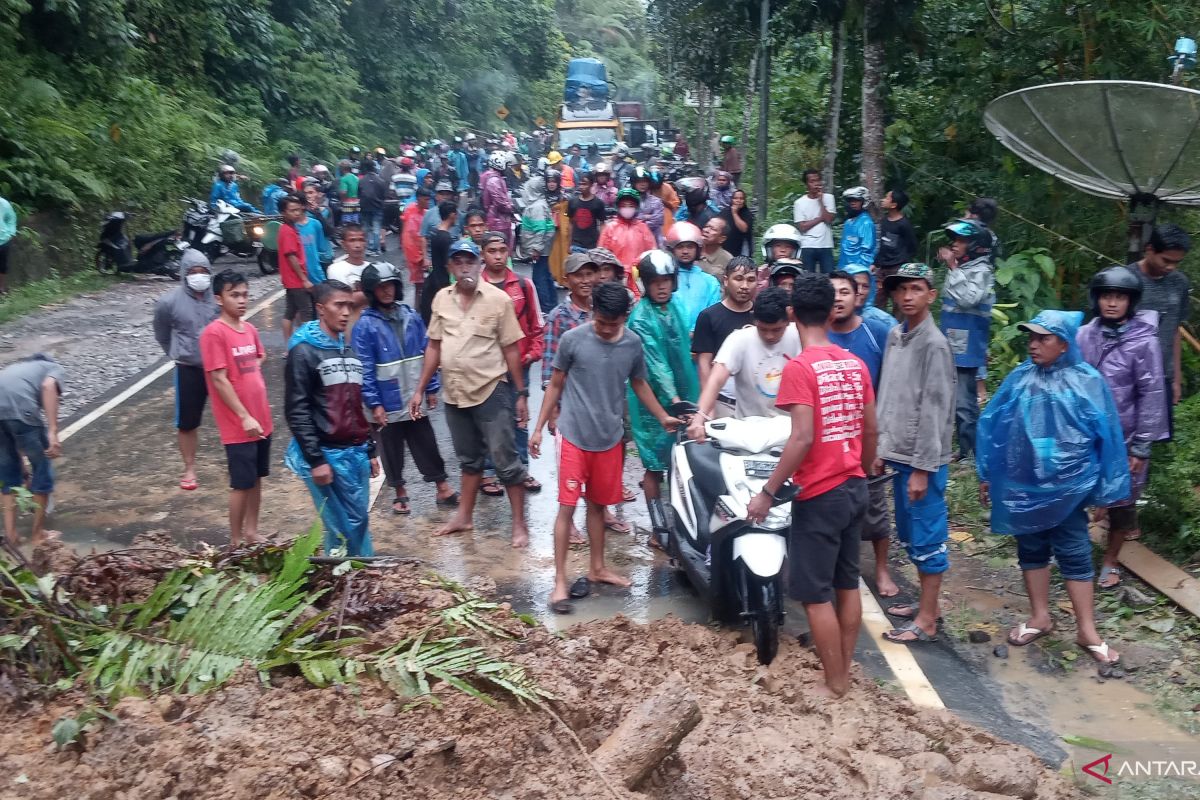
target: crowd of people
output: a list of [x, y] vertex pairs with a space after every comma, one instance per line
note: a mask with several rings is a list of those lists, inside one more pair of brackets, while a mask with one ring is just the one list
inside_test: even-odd
[[[946, 492], [950, 462], [972, 458], [995, 533], [1014, 535], [1032, 609], [1007, 640], [1020, 647], [1054, 632], [1048, 604], [1051, 560], [1057, 563], [1071, 598], [1079, 645], [1098, 663], [1120, 658], [1095, 629], [1089, 515], [1108, 518], [1109, 541], [1098, 581], [1103, 589], [1120, 584], [1120, 545], [1139, 534], [1136, 503], [1145, 484], [1151, 443], [1170, 437], [1172, 406], [1180, 399], [1180, 326], [1188, 311], [1188, 279], [1177, 269], [1191, 244], [1177, 225], [1157, 226], [1139, 262], [1102, 270], [1090, 284], [1090, 323], [1080, 311], [1046, 310], [1020, 326], [1029, 335], [1029, 358], [1005, 378], [982, 412], [996, 258], [995, 201], [978, 197], [963, 218], [946, 224], [937, 257], [945, 273], [917, 259], [917, 234], [903, 212], [909, 197], [898, 187], [875, 199], [862, 186], [845, 190], [841, 212], [813, 169], [789, 221], [769, 226], [755, 259], [753, 221], [736, 169], [669, 183], [650, 165], [549, 150], [509, 134], [489, 150], [470, 137], [341, 162], [332, 196], [323, 169], [294, 162], [280, 197], [279, 270], [286, 293], [285, 420], [292, 436], [283, 462], [307, 485], [325, 526], [327, 552], [371, 556], [368, 481], [383, 470], [397, 515], [412, 511], [404, 474], [406, 451], [441, 505], [455, 509], [437, 535], [471, 531], [478, 494], [508, 497], [513, 548], [528, 545], [525, 496], [543, 488], [527, 471], [551, 432], [558, 466], [553, 612], [568, 614], [594, 583], [630, 584], [604, 561], [606, 531], [629, 531], [612, 508], [636, 497], [622, 482], [628, 442], [635, 443], [646, 500], [658, 502], [676, 429], [702, 442], [709, 419], [788, 416], [792, 432], [774, 471], [747, 511], [759, 521], [789, 484], [794, 485], [787, 590], [806, 610], [830, 695], [844, 694], [860, 619], [859, 543], [871, 542], [876, 586], [896, 624], [887, 639], [913, 645], [937, 638], [941, 583], [951, 567]], [[234, 543], [256, 541], [262, 482], [271, 465], [271, 413], [260, 366], [267, 353], [246, 314], [247, 280], [233, 269], [218, 272], [196, 251], [184, 253], [181, 287], [159, 300], [154, 333], [176, 367], [176, 422], [184, 469], [179, 488], [196, 489], [197, 428], [209, 397], [228, 462], [230, 531]], [[33, 464], [33, 492], [43, 510], [53, 482], [46, 458], [57, 453], [56, 403], [63, 376], [52, 360], [13, 364], [0, 374], [0, 483], [16, 486], [21, 453]], [[400, 210], [400, 269], [385, 260], [380, 198], [397, 185], [414, 189]], [[920, 577], [917, 595], [903, 600], [887, 565], [892, 529]], [[462, 483], [453, 488], [428, 414], [441, 404]], [[588, 573], [572, 581], [567, 570], [569, 546], [590, 543]], [[663, 548], [665, 531], [654, 512], [648, 545]], [[16, 537], [11, 496], [4, 494], [6, 533]], [[698, 406], [690, 420], [671, 416], [682, 400]], [[535, 378], [545, 392], [536, 413], [528, 404]], [[742, 166], [733, 141], [725, 141], [726, 165]], [[513, 270], [514, 258], [531, 264], [532, 281]], [[346, 254], [332, 262], [330, 243], [336, 235]], [[578, 501], [586, 505], [582, 532], [574, 521]]]

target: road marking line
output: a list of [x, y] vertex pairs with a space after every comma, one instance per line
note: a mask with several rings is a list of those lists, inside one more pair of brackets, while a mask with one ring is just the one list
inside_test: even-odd
[[[172, 370], [174, 363], [168, 360], [139, 380], [101, 405], [86, 414], [62, 430], [59, 435], [59, 441], [65, 441], [115, 408], [123, 404], [146, 387]], [[281, 288], [267, 296], [247, 312], [244, 318], [249, 319], [285, 295], [285, 290]]]
[[935, 709], [945, 709], [945, 705], [906, 645], [891, 642], [884, 638], [883, 633], [894, 628], [867, 585], [860, 579], [860, 595], [862, 600], [864, 625], [887, 662], [897, 681], [914, 704], [919, 707]]

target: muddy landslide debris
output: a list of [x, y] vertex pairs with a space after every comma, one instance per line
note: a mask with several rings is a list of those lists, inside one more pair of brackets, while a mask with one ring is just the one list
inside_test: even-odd
[[[49, 737], [54, 721], [83, 709], [89, 700], [76, 691], [23, 705], [0, 697], [0, 798], [126, 800], [173, 797], [185, 800], [356, 798], [454, 798], [458, 800], [542, 800], [626, 798], [724, 800], [739, 798], [970, 800], [1009, 798], [1061, 800], [1078, 796], [1064, 780], [1025, 750], [971, 726], [947, 712], [918, 710], [896, 693], [883, 690], [857, 672], [851, 694], [839, 702], [822, 701], [810, 692], [820, 675], [814, 654], [786, 639], [774, 664], [764, 669], [734, 634], [667, 618], [643, 626], [618, 617], [577, 625], [565, 638], [535, 627], [514, 640], [480, 639], [494, 655], [522, 664], [556, 700], [549, 705], [574, 732], [580, 745], [545, 711], [501, 699], [493, 707], [445, 686], [435, 691], [442, 705], [422, 703], [412, 708], [385, 688], [368, 681], [354, 688], [313, 689], [300, 676], [275, 675], [265, 683], [248, 667], [220, 691], [189, 697], [125, 698], [112, 709], [117, 719], [87, 731], [83, 741], [58, 751]], [[581, 750], [592, 752], [664, 696], [665, 708], [681, 709], [678, 745], [645, 780], [629, 781], [623, 767], [601, 759], [604, 779]], [[401, 593], [407, 601], [386, 624], [375, 626], [370, 646], [382, 646], [417, 629], [453, 599], [424, 583], [418, 567], [388, 570], [385, 593]]]

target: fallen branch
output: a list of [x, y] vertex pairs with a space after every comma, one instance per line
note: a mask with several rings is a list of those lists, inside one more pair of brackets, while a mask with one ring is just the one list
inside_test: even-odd
[[674, 673], [660, 690], [627, 714], [612, 734], [591, 755], [601, 770], [615, 774], [627, 789], [636, 790], [663, 760], [673, 753], [684, 737], [694, 729], [702, 718], [697, 700], [687, 687], [679, 673]]

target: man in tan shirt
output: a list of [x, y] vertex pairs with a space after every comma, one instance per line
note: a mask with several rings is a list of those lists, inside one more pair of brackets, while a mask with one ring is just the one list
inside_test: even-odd
[[727, 221], [720, 217], [713, 217], [702, 228], [703, 245], [697, 262], [704, 271], [723, 281], [725, 277], [725, 268], [733, 256], [723, 246], [727, 236]]
[[449, 270], [458, 282], [439, 291], [433, 300], [424, 367], [408, 406], [414, 420], [422, 414], [421, 402], [427, 385], [440, 366], [446, 419], [462, 472], [462, 491], [457, 513], [435, 535], [472, 530], [474, 506], [482, 480], [485, 459], [489, 454], [509, 497], [512, 513], [512, 547], [522, 548], [528, 545], [524, 483], [527, 473], [516, 452], [513, 417], [518, 425], [528, 420], [528, 389], [524, 384], [519, 345], [524, 335], [516, 317], [512, 301], [504, 291], [480, 280], [481, 264], [479, 247], [470, 240], [461, 240], [450, 249]]

